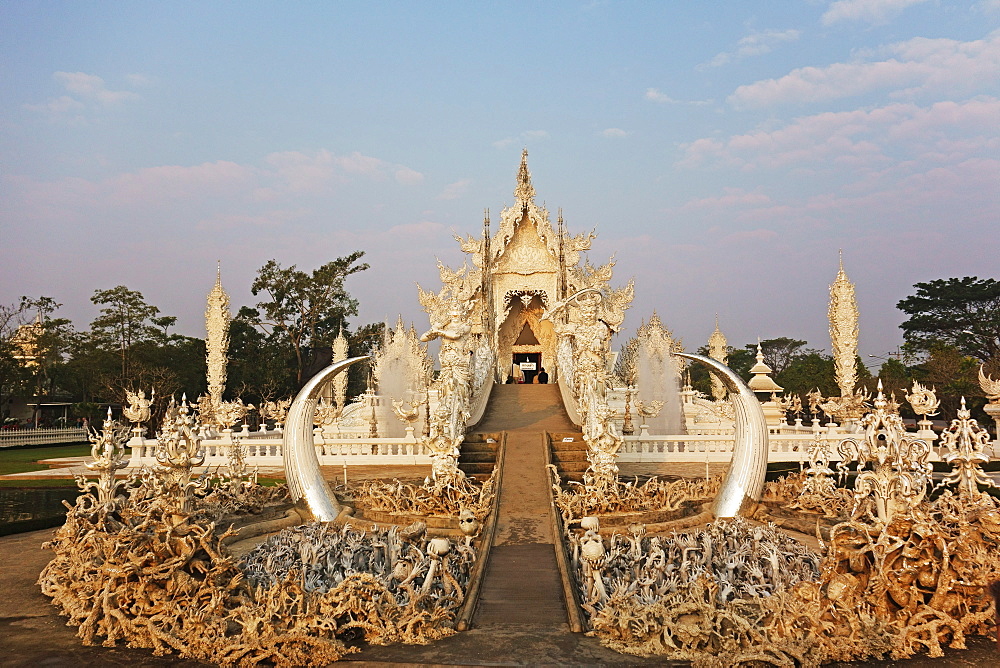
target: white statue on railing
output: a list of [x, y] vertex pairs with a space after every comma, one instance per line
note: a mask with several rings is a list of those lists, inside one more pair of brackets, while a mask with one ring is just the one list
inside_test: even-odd
[[[554, 330], [560, 341], [560, 350], [567, 348], [572, 349], [572, 383], [573, 393], [581, 410], [586, 410], [585, 396], [590, 388], [594, 388], [603, 395], [607, 376], [607, 362], [610, 350], [610, 340], [613, 330], [605, 320], [599, 317], [599, 307], [604, 298], [597, 288], [589, 288], [581, 291], [558, 303], [542, 315], [540, 319], [553, 321]], [[578, 314], [578, 320], [570, 317], [566, 323], [553, 319], [555, 313], [567, 307], [574, 308]]]
[[439, 487], [457, 478], [464, 477], [458, 466], [459, 447], [464, 439], [465, 429], [471, 413], [472, 387], [472, 355], [467, 340], [472, 328], [465, 316], [471, 303], [453, 298], [447, 318], [442, 322], [432, 322], [432, 327], [419, 338], [424, 343], [440, 338], [441, 346], [439, 355], [440, 373], [435, 384], [438, 390], [438, 405], [431, 416], [430, 435], [423, 440], [432, 458], [435, 487]]
[[155, 387], [151, 392], [149, 399], [146, 398], [144, 390], [139, 389], [136, 393], [126, 389], [126, 395], [129, 405], [122, 408], [122, 413], [125, 418], [134, 423], [133, 432], [133, 436], [140, 442], [144, 438], [145, 430], [143, 423], [149, 420], [151, 416], [151, 407], [155, 400]]

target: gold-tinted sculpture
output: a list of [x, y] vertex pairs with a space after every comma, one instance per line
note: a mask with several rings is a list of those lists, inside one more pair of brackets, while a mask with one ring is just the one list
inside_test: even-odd
[[205, 317], [206, 321], [206, 352], [208, 392], [214, 407], [218, 407], [221, 402], [226, 382], [227, 374], [229, 339], [229, 328], [231, 319], [230, 298], [221, 285], [221, 263], [217, 272], [217, 281], [208, 295]]
[[923, 499], [930, 481], [933, 466], [929, 463], [930, 447], [926, 442], [908, 435], [898, 414], [887, 410], [887, 402], [879, 380], [877, 397], [874, 401], [875, 410], [862, 418], [860, 424], [863, 430], [863, 438], [845, 438], [837, 448], [843, 460], [839, 466], [843, 471], [854, 461], [858, 474], [855, 484], [856, 504], [870, 495], [874, 498], [879, 521], [889, 523], [897, 511], [918, 505]]
[[948, 451], [943, 456], [944, 461], [952, 465], [952, 471], [943, 479], [942, 484], [956, 484], [960, 499], [970, 503], [980, 494], [978, 486], [997, 487], [992, 479], [982, 471], [981, 465], [990, 461], [990, 457], [983, 452], [992, 445], [989, 433], [972, 418], [970, 410], [966, 408], [965, 397], [961, 398], [961, 406], [957, 413], [957, 417], [941, 435], [940, 446]]
[[151, 392], [150, 397], [147, 399], [144, 391], [141, 389], [135, 392], [126, 389], [126, 397], [129, 405], [122, 408], [122, 415], [135, 425], [133, 429], [133, 436], [139, 439], [143, 438], [145, 433], [145, 429], [142, 425], [151, 418], [151, 408], [155, 400], [155, 387]]
[[[728, 363], [728, 343], [725, 337], [719, 328], [718, 317], [717, 315], [714, 329], [708, 340], [708, 356], [718, 361], [724, 365]], [[720, 379], [715, 375], [711, 375], [711, 386], [712, 396], [715, 401], [720, 401], [724, 399], [726, 395], [726, 390], [724, 385]]]
[[[842, 398], [852, 397], [857, 383], [857, 352], [859, 328], [854, 285], [849, 281], [844, 268], [841, 254], [839, 270], [835, 280], [831, 285], [828, 315], [832, 349], [835, 368], [835, 376]], [[836, 417], [847, 420], [860, 418], [862, 406], [856, 402], [842, 401], [837, 409]]]

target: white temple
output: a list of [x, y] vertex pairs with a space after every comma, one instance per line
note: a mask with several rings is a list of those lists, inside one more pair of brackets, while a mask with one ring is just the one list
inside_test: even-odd
[[[595, 267], [581, 255], [591, 247], [594, 232], [569, 235], [560, 212], [554, 227], [544, 206], [538, 206], [524, 150], [517, 173], [513, 205], [503, 208], [495, 233], [487, 213], [481, 235], [456, 238], [469, 260], [456, 270], [439, 264], [442, 287], [437, 292], [418, 287], [418, 299], [427, 312], [432, 327], [421, 336], [401, 322], [387, 332], [381, 349], [374, 356], [373, 386], [361, 397], [345, 399], [343, 384], [329, 389], [315, 412], [315, 441], [320, 458], [325, 464], [434, 463], [438, 472], [449, 470], [456, 460], [466, 431], [483, 416], [494, 383], [535, 382], [544, 368], [548, 382], [558, 385], [568, 416], [582, 429], [584, 441], [605, 443], [602, 461], [728, 461], [733, 440], [733, 411], [720, 386], [709, 397], [680, 384], [685, 362], [672, 354], [684, 350], [655, 313], [622, 348], [621, 356], [611, 350], [611, 338], [618, 332], [633, 296], [633, 282], [616, 289], [611, 286], [614, 262]], [[258, 410], [269, 421], [251, 433], [244, 416], [249, 407], [240, 402], [220, 402], [228, 312], [218, 275], [207, 313], [211, 399], [205, 403], [206, 434], [215, 435], [203, 441], [209, 460], [223, 461], [235, 437], [247, 448], [249, 459], [262, 465], [281, 464], [282, 424], [290, 400], [269, 402]], [[818, 441], [834, 442], [844, 436], [839, 425], [816, 417], [807, 425], [790, 406], [803, 404], [773, 398], [780, 390], [760, 358], [749, 386], [759, 392], [769, 427], [772, 460], [801, 460]], [[156, 439], [134, 438], [133, 466], [151, 460]], [[839, 298], [836, 291], [831, 298], [831, 319], [857, 313], [852, 300]], [[709, 345], [715, 359], [725, 357], [725, 340], [717, 324]], [[854, 349], [857, 328], [846, 327], [847, 334], [834, 341], [834, 348]], [[441, 342], [436, 379], [426, 343], [434, 339]], [[220, 415], [236, 412], [227, 426], [210, 416], [209, 406]], [[843, 403], [857, 401], [854, 397], [830, 398], [824, 406]], [[838, 284], [847, 281], [841, 266]]]

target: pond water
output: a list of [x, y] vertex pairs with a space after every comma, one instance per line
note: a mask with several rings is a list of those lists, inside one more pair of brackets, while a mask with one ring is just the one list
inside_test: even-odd
[[80, 492], [76, 488], [70, 487], [48, 488], [0, 488], [0, 536], [62, 525], [65, 520], [66, 507], [61, 503], [64, 499], [72, 504]]

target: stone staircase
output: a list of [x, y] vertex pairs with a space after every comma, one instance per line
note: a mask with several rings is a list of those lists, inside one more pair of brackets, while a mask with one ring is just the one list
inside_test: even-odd
[[565, 481], [572, 481], [581, 482], [585, 471], [588, 467], [587, 455], [588, 449], [586, 444], [582, 439], [582, 432], [550, 432], [549, 446], [551, 454], [551, 461], [556, 466], [560, 476]]
[[467, 434], [461, 446], [458, 467], [469, 477], [473, 477], [481, 482], [488, 478], [492, 473], [496, 464], [498, 450], [502, 436], [502, 432], [476, 432]]

